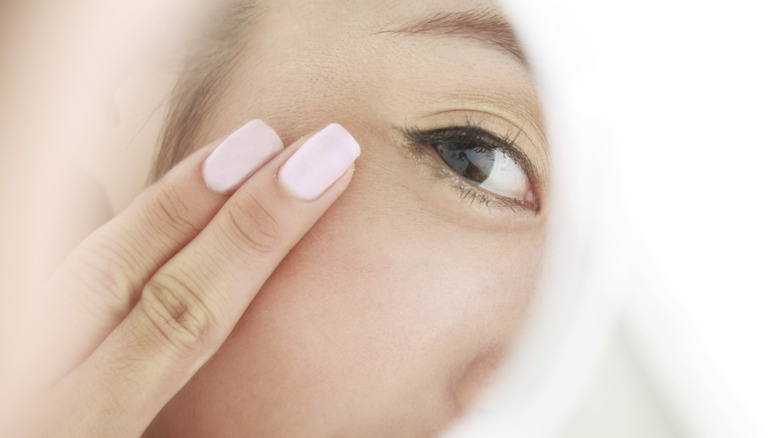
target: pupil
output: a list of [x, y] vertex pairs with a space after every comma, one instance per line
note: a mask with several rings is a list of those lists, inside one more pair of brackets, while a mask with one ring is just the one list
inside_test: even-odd
[[478, 184], [483, 182], [489, 177], [495, 161], [494, 151], [474, 147], [470, 144], [458, 144], [440, 143], [435, 145], [437, 151], [448, 165], [455, 171], [467, 179]]

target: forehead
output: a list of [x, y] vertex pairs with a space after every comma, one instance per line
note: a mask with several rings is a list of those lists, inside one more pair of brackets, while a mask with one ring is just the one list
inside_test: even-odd
[[[445, 72], [450, 74], [465, 71], [462, 67], [473, 67], [477, 64], [496, 66], [495, 73], [483, 77], [501, 77], [500, 70], [513, 69], [515, 78], [530, 79], [525, 57], [512, 29], [496, 3], [492, 1], [436, 0], [431, 1], [341, 0], [277, 0], [264, 3], [249, 43], [248, 58], [259, 59], [271, 54], [271, 58], [263, 61], [266, 67], [270, 61], [312, 71], [321, 66], [320, 73], [337, 70], [343, 74], [353, 70], [398, 70], [412, 58], [416, 59], [413, 68], [417, 70], [433, 67], [454, 67]], [[525, 81], [526, 90], [533, 90], [529, 81]]]
[[317, 1], [305, 0], [272, 0], [261, 3], [263, 9], [272, 13], [289, 14], [289, 18], [296, 17], [298, 22], [309, 25], [317, 23], [330, 27], [330, 31], [339, 32], [349, 28], [376, 31], [391, 29], [411, 23], [418, 23], [428, 17], [444, 13], [460, 13], [468, 11], [479, 11], [480, 13], [504, 16], [496, 1], [482, 0], [473, 1], [465, 0], [322, 0]]
[[344, 13], [359, 12], [366, 15], [366, 17], [390, 18], [401, 15], [423, 14], [434, 11], [451, 10], [465, 10], [475, 8], [487, 8], [499, 10], [499, 6], [496, 1], [488, 0], [262, 0], [262, 4], [270, 7], [287, 6], [300, 11], [323, 11], [327, 10]]

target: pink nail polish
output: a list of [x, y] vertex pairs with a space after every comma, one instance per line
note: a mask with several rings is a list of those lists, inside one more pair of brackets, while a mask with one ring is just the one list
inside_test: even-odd
[[278, 173], [279, 183], [291, 194], [295, 197], [302, 200], [313, 200], [317, 198], [340, 177], [345, 173], [360, 154], [360, 146], [344, 127], [334, 123], [327, 126], [307, 140], [287, 161], [280, 169]]
[[278, 154], [283, 148], [283, 143], [275, 131], [269, 126], [260, 120], [255, 119], [247, 123], [228, 136], [205, 160], [202, 167], [202, 174], [207, 186], [214, 191], [222, 193], [236, 189], [243, 181]]

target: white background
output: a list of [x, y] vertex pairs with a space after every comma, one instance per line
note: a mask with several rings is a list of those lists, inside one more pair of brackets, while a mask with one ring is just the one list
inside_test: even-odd
[[[780, 437], [780, 327], [780, 207], [780, 14], [773, 2], [752, 0], [737, 2], [688, 0], [641, 2], [609, 0], [587, 1], [545, 0], [509, 6], [540, 67], [540, 74], [554, 72], [555, 82], [544, 84], [560, 96], [553, 102], [566, 105], [566, 117], [579, 117], [573, 124], [591, 123], [586, 138], [577, 138], [593, 157], [581, 165], [594, 167], [605, 192], [587, 199], [590, 211], [618, 212], [627, 230], [618, 229], [638, 272], [625, 284], [626, 304], [616, 317], [618, 331], [627, 332], [628, 342], [647, 372], [662, 407], [686, 436]], [[601, 437], [617, 436], [604, 429]]]

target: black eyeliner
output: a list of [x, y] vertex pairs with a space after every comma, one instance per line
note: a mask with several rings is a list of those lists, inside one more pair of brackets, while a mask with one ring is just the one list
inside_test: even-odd
[[433, 144], [457, 141], [463, 141], [481, 147], [488, 146], [489, 149], [498, 149], [513, 158], [530, 179], [532, 186], [535, 186], [539, 176], [528, 157], [519, 148], [515, 147], [516, 139], [508, 135], [502, 138], [474, 125], [469, 124], [464, 126], [454, 126], [423, 131], [415, 128], [404, 129], [403, 133], [407, 140], [414, 143]]
[[[408, 128], [401, 129], [402, 134], [410, 144], [431, 146], [443, 143], [447, 144], [460, 143], [485, 150], [498, 150], [506, 154], [518, 163], [519, 167], [526, 173], [533, 191], [536, 192], [537, 174], [534, 167], [528, 157], [516, 146], [516, 140], [520, 133], [513, 137], [509, 135], [502, 138], [473, 124], [471, 120], [467, 120], [466, 125], [452, 126], [428, 130], [423, 130], [415, 128]], [[491, 192], [484, 192], [472, 183], [465, 180], [459, 175], [458, 187], [461, 191], [463, 200], [479, 201], [489, 206], [490, 202], [496, 202], [514, 211], [518, 206], [533, 211], [538, 211], [540, 207], [538, 201], [532, 205], [521, 201], [513, 200]]]

